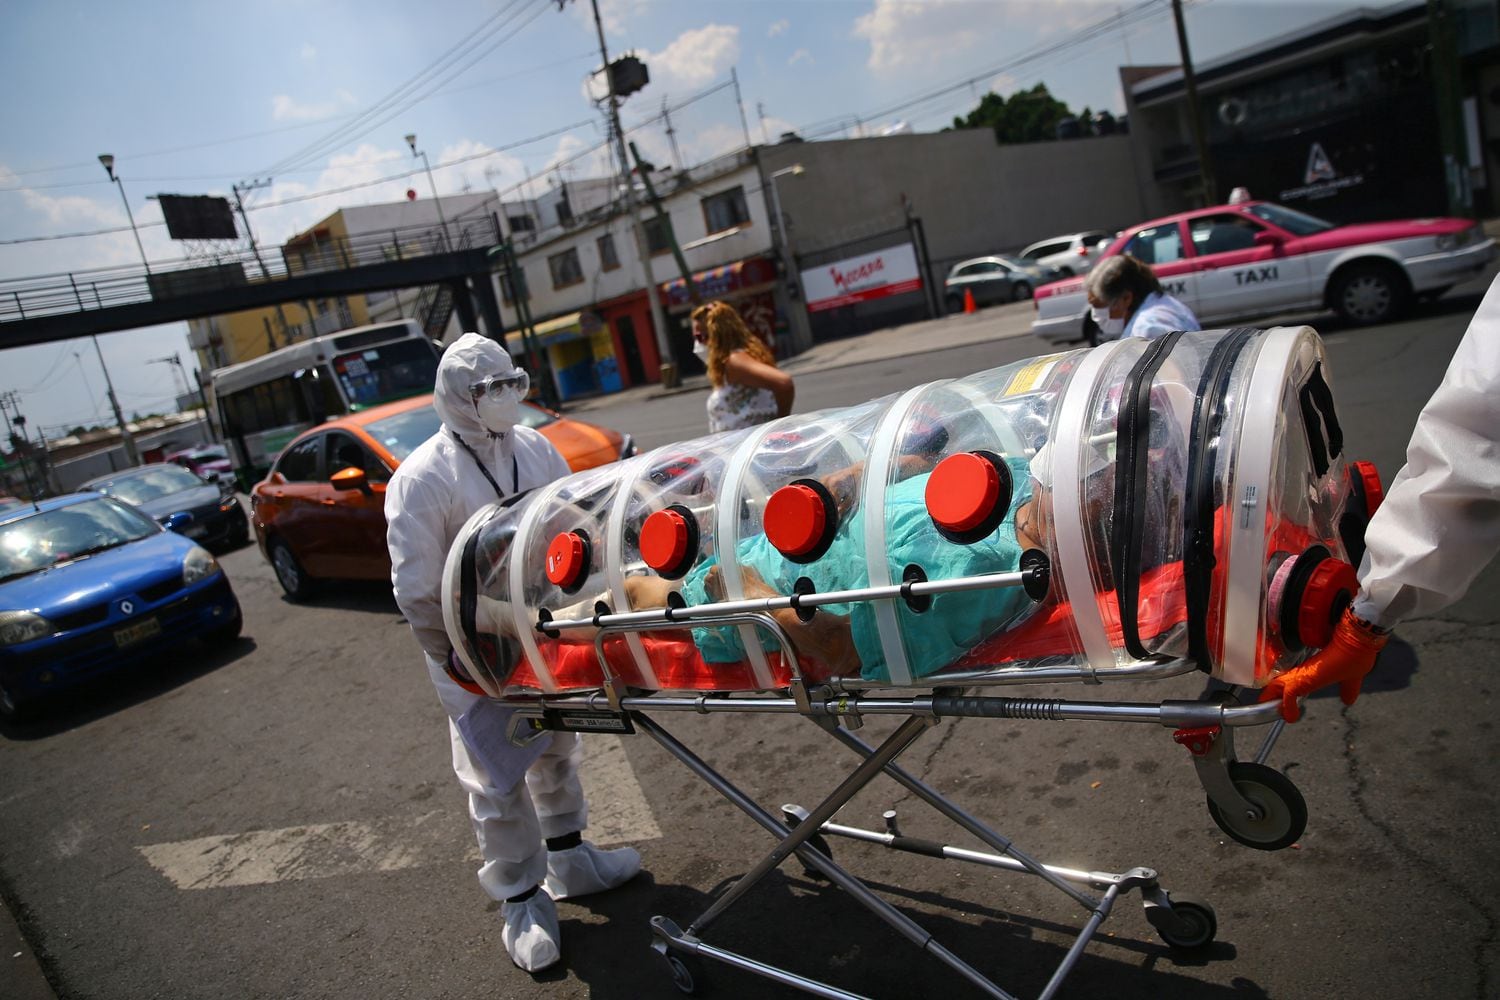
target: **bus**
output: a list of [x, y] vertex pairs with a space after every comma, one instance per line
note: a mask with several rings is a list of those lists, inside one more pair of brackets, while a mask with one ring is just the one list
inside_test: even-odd
[[381, 403], [433, 391], [440, 348], [424, 334], [417, 321], [408, 319], [358, 327], [297, 342], [254, 359], [212, 371], [211, 380], [224, 439], [228, 443], [237, 481], [245, 491], [265, 476], [282, 448], [299, 433], [326, 420]]

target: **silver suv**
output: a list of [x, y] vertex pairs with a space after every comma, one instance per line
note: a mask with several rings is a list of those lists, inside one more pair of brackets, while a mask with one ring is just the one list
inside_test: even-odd
[[1114, 238], [1115, 234], [1107, 231], [1087, 231], [1038, 241], [1026, 247], [1016, 256], [1047, 268], [1054, 268], [1064, 277], [1086, 273], [1097, 259], [1100, 253]]

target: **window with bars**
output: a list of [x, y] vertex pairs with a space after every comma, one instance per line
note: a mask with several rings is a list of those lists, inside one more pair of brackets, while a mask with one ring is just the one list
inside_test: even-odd
[[706, 233], [712, 234], [742, 226], [750, 223], [750, 217], [742, 185], [705, 198], [701, 202], [705, 220]]
[[596, 240], [602, 270], [609, 271], [619, 268], [620, 265], [612, 233], [605, 233]]
[[553, 288], [558, 289], [583, 282], [583, 276], [577, 248], [569, 248], [561, 253], [549, 256], [548, 262]]

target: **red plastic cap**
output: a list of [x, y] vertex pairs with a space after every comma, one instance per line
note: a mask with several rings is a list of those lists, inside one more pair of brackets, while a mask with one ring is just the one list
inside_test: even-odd
[[766, 537], [777, 550], [789, 557], [800, 557], [812, 552], [823, 542], [830, 520], [823, 498], [811, 487], [801, 484], [792, 484], [778, 489], [769, 499], [764, 510], [763, 524]]
[[642, 527], [640, 538], [640, 548], [642, 557], [648, 566], [660, 573], [670, 574], [676, 572], [688, 555], [689, 531], [687, 520], [680, 512], [673, 510], [660, 510], [648, 516]]
[[1363, 460], [1353, 462], [1350, 467], [1355, 486], [1363, 488], [1367, 514], [1372, 517], [1383, 501], [1384, 493], [1383, 486], [1375, 463]]
[[925, 502], [930, 516], [940, 528], [957, 533], [972, 531], [992, 516], [1003, 492], [1000, 474], [992, 462], [977, 453], [954, 454], [940, 462], [930, 475], [925, 491]]
[[1324, 648], [1331, 639], [1335, 622], [1358, 590], [1358, 580], [1355, 568], [1343, 560], [1328, 558], [1322, 560], [1313, 570], [1303, 591], [1298, 611], [1298, 633], [1304, 645], [1314, 648]]
[[548, 548], [546, 559], [546, 575], [550, 582], [559, 587], [566, 588], [573, 586], [587, 570], [586, 546], [583, 539], [574, 532], [562, 532], [555, 536]]

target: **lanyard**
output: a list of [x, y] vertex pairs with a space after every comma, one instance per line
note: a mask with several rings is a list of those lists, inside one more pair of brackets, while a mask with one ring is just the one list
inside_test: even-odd
[[[472, 458], [494, 490], [498, 499], [504, 500], [506, 495], [494, 477], [470, 445], [460, 436], [455, 433], [454, 437], [463, 448]], [[513, 450], [512, 459], [512, 478], [513, 482], [512, 493], [519, 492], [518, 459]]]

